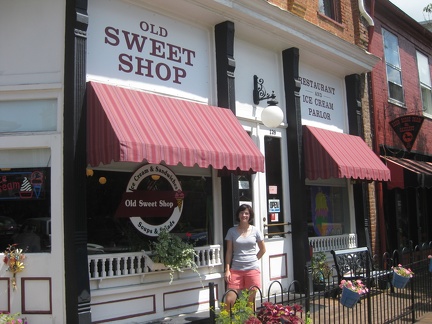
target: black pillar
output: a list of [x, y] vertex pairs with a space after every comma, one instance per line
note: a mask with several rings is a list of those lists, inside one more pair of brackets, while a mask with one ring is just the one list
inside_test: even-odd
[[[235, 114], [236, 113], [235, 104], [235, 84], [234, 73], [235, 69], [234, 50], [234, 23], [230, 21], [225, 21], [215, 26], [216, 59], [217, 81], [217, 94], [218, 106], [229, 109]], [[233, 214], [238, 204], [238, 190], [235, 190], [235, 175], [231, 174], [221, 177], [223, 225], [223, 236], [229, 228], [233, 226]]]
[[288, 162], [290, 190], [291, 211], [292, 233], [294, 269], [294, 279], [299, 281], [302, 287], [306, 287], [304, 272], [306, 262], [310, 259], [309, 251], [306, 202], [305, 197], [306, 193], [302, 143], [302, 124], [301, 120], [300, 89], [301, 85], [299, 81], [299, 48], [290, 48], [282, 52], [284, 76], [285, 97], [287, 120], [289, 127], [287, 128]]
[[349, 126], [349, 132], [350, 134], [359, 136], [363, 138], [363, 127], [362, 114], [361, 91], [361, 77], [357, 74], [345, 76], [345, 82], [347, 97], [348, 120]]
[[[64, 184], [63, 188], [64, 208], [64, 242], [66, 297], [66, 315], [67, 323], [91, 323], [90, 298], [90, 292], [88, 272], [87, 240], [86, 194], [86, 121], [85, 98], [86, 76], [86, 33], [88, 24], [87, 5], [87, 0], [66, 0], [65, 52], [64, 103]], [[56, 217], [61, 215], [52, 215]]]
[[[364, 138], [362, 114], [361, 92], [362, 86], [361, 77], [357, 74], [345, 76], [345, 82], [347, 97], [348, 120], [349, 124], [349, 133]], [[367, 204], [369, 200], [368, 187], [367, 183], [363, 181], [357, 181], [353, 186], [354, 204], [358, 246], [368, 246], [372, 253], [369, 232], [369, 211]]]
[[218, 106], [221, 107], [230, 109], [234, 114], [236, 113], [235, 102], [235, 82], [234, 73], [235, 69], [234, 50], [234, 31], [235, 33], [234, 23], [230, 21], [225, 21], [215, 26], [216, 59], [217, 87], [217, 94]]

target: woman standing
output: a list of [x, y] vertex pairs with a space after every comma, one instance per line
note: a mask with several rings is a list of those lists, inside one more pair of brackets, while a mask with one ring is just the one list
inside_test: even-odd
[[[264, 254], [266, 250], [263, 236], [259, 229], [252, 225], [254, 214], [252, 206], [244, 204], [239, 206], [236, 212], [236, 216], [240, 224], [229, 229], [225, 238], [226, 242], [225, 273], [225, 280], [228, 285], [228, 289], [234, 290], [239, 294], [244, 290], [255, 286], [261, 288], [261, 283], [259, 265], [258, 261]], [[233, 305], [237, 297], [234, 292], [228, 292], [225, 303], [228, 308]], [[249, 300], [254, 303], [255, 299], [255, 291], [251, 291]], [[258, 253], [256, 248], [257, 244], [259, 249]]]

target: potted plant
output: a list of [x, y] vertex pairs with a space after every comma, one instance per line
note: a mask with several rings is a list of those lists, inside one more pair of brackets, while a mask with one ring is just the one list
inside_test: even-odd
[[14, 314], [6, 313], [0, 313], [0, 323], [3, 324], [27, 324], [27, 322], [26, 318], [21, 318], [21, 314], [19, 313]]
[[393, 270], [392, 285], [397, 288], [404, 288], [411, 278], [413, 277], [414, 273], [411, 269], [402, 267], [403, 266], [399, 263], [397, 267], [392, 267]]
[[218, 314], [217, 313], [216, 322], [218, 324], [260, 324], [262, 321], [258, 320], [254, 313], [254, 303], [249, 301], [249, 293], [247, 290], [243, 290], [232, 307], [228, 310], [225, 303], [221, 303], [222, 308]]
[[170, 233], [166, 229], [162, 229], [156, 241], [152, 243], [153, 261], [164, 264], [170, 272], [170, 285], [172, 282], [175, 271], [183, 272], [185, 268], [188, 268], [195, 272], [200, 276], [195, 259], [197, 255], [192, 244], [185, 242], [179, 237]]
[[340, 301], [343, 305], [349, 308], [350, 308], [354, 307], [362, 295], [368, 292], [368, 290], [361, 280], [342, 280], [339, 286], [341, 289], [342, 287], [342, 293]]
[[264, 302], [262, 307], [259, 312], [257, 316], [259, 320], [263, 323], [271, 324], [284, 323], [300, 324], [301, 323], [309, 323], [309, 316], [306, 316], [306, 322], [300, 317], [300, 313], [303, 312], [301, 305], [296, 304], [292, 306], [289, 305], [275, 304], [268, 302]]
[[331, 268], [328, 264], [326, 254], [322, 251], [313, 253], [311, 260], [312, 279], [314, 291], [321, 291], [325, 290], [326, 282], [328, 282], [329, 278], [331, 274]]

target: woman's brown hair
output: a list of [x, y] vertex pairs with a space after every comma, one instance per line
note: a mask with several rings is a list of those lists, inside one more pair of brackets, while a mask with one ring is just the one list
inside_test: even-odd
[[250, 215], [249, 220], [249, 222], [251, 225], [254, 219], [254, 212], [251, 206], [247, 204], [243, 204], [238, 207], [238, 208], [235, 215], [236, 215], [237, 220], [240, 221], [239, 215], [241, 211], [248, 210]]

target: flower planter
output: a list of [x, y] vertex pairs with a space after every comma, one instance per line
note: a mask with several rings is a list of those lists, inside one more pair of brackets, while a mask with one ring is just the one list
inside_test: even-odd
[[360, 298], [360, 294], [349, 289], [345, 287], [342, 289], [342, 293], [340, 301], [343, 306], [350, 308], [354, 307], [359, 300]]
[[410, 278], [411, 277], [405, 277], [400, 275], [395, 272], [393, 274], [392, 281], [392, 285], [395, 287], [400, 289], [405, 288], [406, 284], [409, 282]]
[[168, 270], [166, 266], [162, 263], [154, 262], [149, 255], [148, 255], [143, 251], [142, 250], [145, 260], [146, 268], [147, 266], [150, 271], [155, 271]]

